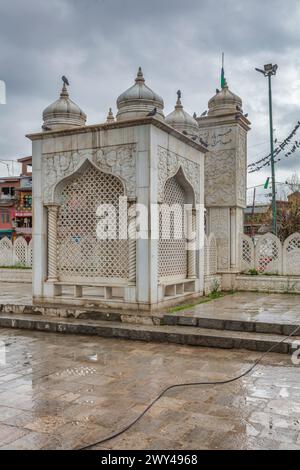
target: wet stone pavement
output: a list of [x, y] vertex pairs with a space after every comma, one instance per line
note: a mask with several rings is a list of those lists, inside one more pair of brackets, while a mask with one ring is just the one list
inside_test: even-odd
[[[250, 352], [199, 348], [121, 340], [2, 329], [0, 335], [0, 449], [76, 449], [101, 439], [124, 426], [134, 419], [163, 388], [174, 383], [221, 380], [237, 375], [250, 366], [259, 354]], [[290, 357], [271, 353], [249, 376], [225, 386], [208, 386], [184, 388], [171, 391], [156, 404], [141, 421], [126, 433], [102, 446], [94, 447], [101, 449], [300, 449], [300, 366], [293, 365]]]

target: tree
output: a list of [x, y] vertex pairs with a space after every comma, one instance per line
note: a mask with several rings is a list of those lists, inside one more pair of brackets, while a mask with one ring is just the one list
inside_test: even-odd
[[300, 191], [300, 180], [297, 173], [294, 173], [291, 177], [287, 179], [286, 183], [288, 187], [292, 193], [299, 191]]
[[[278, 237], [283, 241], [292, 234], [296, 232], [300, 232], [300, 196], [296, 192], [288, 197], [288, 201], [283, 201], [277, 202], [277, 219]], [[272, 211], [273, 210], [269, 209], [265, 216], [264, 225], [268, 227], [268, 231], [271, 231], [272, 223]], [[292, 197], [295, 195], [299, 197]]]

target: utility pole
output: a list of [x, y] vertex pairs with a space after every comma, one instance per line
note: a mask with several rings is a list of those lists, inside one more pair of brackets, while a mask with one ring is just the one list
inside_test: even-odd
[[273, 74], [275, 76], [279, 65], [268, 64], [264, 66], [264, 70], [256, 68], [255, 70], [261, 73], [266, 77], [268, 77], [269, 99], [269, 110], [270, 132], [270, 139], [271, 161], [271, 165], [272, 187], [272, 224], [273, 232], [277, 237], [277, 215], [276, 192], [275, 167], [274, 156], [274, 151], [273, 128], [273, 121], [272, 98], [272, 87], [271, 78]]

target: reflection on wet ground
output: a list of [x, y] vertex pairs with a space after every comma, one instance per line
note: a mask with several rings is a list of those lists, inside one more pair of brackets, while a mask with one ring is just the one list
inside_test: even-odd
[[[0, 335], [0, 442], [3, 449], [73, 449], [97, 441], [128, 423], [167, 385], [189, 381], [219, 380], [235, 375], [244, 370], [258, 357], [257, 353], [188, 347], [165, 344], [145, 343], [79, 336], [71, 336], [1, 329]], [[300, 366], [293, 365], [289, 356], [273, 354], [263, 360], [262, 364], [250, 375], [237, 382], [224, 386], [198, 387], [174, 390], [160, 400], [148, 414], [127, 433], [106, 444], [102, 448], [132, 449], [300, 449]]]
[[300, 295], [294, 294], [272, 294], [252, 292], [237, 292], [233, 295], [229, 295], [211, 302], [200, 304], [190, 309], [181, 311], [176, 315], [185, 316], [190, 316], [202, 318], [225, 319], [227, 320], [250, 321], [272, 323], [281, 323], [279, 322], [300, 324]]

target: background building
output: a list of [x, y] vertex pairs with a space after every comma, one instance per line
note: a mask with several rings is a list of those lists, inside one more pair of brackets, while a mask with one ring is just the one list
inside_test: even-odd
[[0, 178], [0, 239], [6, 236], [13, 241], [17, 236], [22, 235], [29, 241], [32, 236], [32, 171], [31, 167], [32, 163], [32, 156], [17, 159], [22, 166], [21, 175], [19, 176]]

